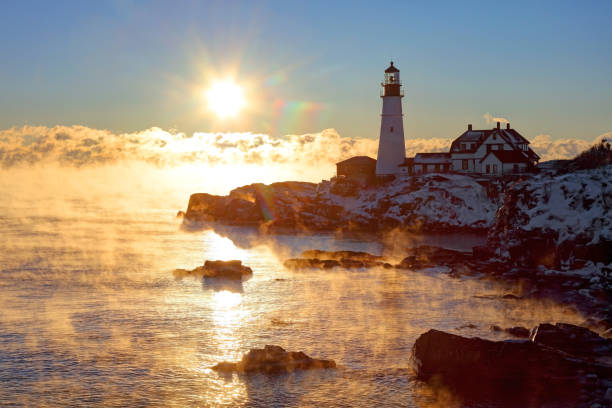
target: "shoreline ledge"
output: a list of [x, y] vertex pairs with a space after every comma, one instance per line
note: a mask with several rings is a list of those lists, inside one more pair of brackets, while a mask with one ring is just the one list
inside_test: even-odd
[[336, 364], [334, 360], [317, 359], [310, 357], [301, 351], [297, 352], [287, 352], [282, 347], [273, 345], [265, 345], [264, 349], [252, 349], [242, 357], [241, 361], [237, 362], [231, 362], [223, 361], [210, 368], [213, 370], [222, 373], [231, 373], [235, 372], [242, 373], [259, 373], [274, 374], [292, 372], [298, 370], [306, 370], [336, 368]]

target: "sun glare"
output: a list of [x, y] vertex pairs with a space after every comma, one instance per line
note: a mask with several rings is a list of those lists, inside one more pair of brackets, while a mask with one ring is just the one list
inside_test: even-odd
[[206, 98], [210, 109], [216, 113], [218, 117], [223, 118], [236, 116], [246, 103], [244, 95], [243, 89], [232, 80], [223, 80], [213, 83], [212, 85], [206, 92]]

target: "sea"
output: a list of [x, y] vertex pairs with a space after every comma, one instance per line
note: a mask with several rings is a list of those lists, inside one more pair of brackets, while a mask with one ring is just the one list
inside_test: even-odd
[[[486, 237], [466, 234], [394, 234], [390, 236], [340, 236], [334, 233], [263, 235], [254, 229], [214, 225], [186, 229], [176, 211], [185, 209], [191, 192], [227, 193], [231, 188], [254, 181], [238, 171], [231, 179], [225, 174], [191, 168], [172, 170], [129, 165], [81, 169], [44, 166], [0, 170], [0, 407], [187, 407], [446, 407], [477, 406], [444, 390], [421, 383], [415, 376], [410, 352], [417, 336], [433, 328], [463, 335], [504, 340], [508, 335], [490, 330], [490, 325], [532, 327], [541, 322], [580, 323], [585, 318], [569, 307], [549, 301], [505, 299], [503, 294], [521, 292], [517, 286], [478, 278], [451, 278], [443, 267], [421, 270], [345, 269], [291, 271], [282, 262], [309, 249], [366, 251], [400, 260], [405, 249], [424, 244], [464, 250], [483, 243]], [[210, 367], [221, 361], [238, 361], [247, 350], [270, 344], [337, 362], [338, 368], [278, 375], [220, 375]], [[193, 269], [207, 260], [240, 260], [254, 270], [251, 278], [237, 284], [174, 276], [176, 268]], [[287, 174], [274, 174], [263, 181], [272, 182]]]

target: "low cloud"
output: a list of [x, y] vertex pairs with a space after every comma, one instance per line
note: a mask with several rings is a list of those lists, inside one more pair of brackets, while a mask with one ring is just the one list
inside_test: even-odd
[[589, 141], [577, 139], [570, 139], [552, 140], [551, 135], [538, 135], [531, 140], [531, 148], [540, 156], [542, 161], [557, 159], [569, 159], [573, 158], [583, 151], [598, 143], [603, 139], [610, 140], [612, 139], [612, 132], [608, 132], [599, 136], [592, 141]]
[[[175, 131], [168, 131], [158, 128], [152, 128], [138, 132], [117, 134], [106, 130], [94, 129], [82, 126], [58, 126], [54, 127], [26, 126], [0, 131], [0, 166], [6, 168], [44, 163], [58, 163], [65, 166], [80, 167], [130, 161], [139, 161], [163, 167], [194, 163], [216, 165], [239, 163], [250, 164], [293, 164], [314, 166], [329, 165], [356, 155], [365, 155], [376, 157], [378, 141], [374, 139], [341, 137], [334, 129], [328, 129], [315, 133], [275, 138], [265, 134], [246, 133], [211, 133], [199, 132], [189, 135]], [[608, 133], [591, 142], [579, 139], [553, 140], [549, 135], [539, 135], [534, 138], [531, 146], [544, 160], [573, 157], [603, 137], [612, 138], [612, 133]], [[447, 152], [453, 139], [433, 138], [429, 139], [406, 139], [407, 156], [420, 152]]]

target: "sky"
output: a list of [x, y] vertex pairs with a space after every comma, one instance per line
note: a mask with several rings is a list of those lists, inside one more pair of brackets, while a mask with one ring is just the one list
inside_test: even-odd
[[[403, 101], [405, 139], [454, 138], [471, 122], [475, 128], [493, 127], [487, 117], [504, 117], [527, 138], [549, 134], [552, 141], [570, 138], [590, 141], [612, 129], [612, 1], [562, 2], [461, 2], [197, 1], [25, 1], [3, 2], [0, 29], [0, 129], [27, 126], [82, 126], [116, 133], [135, 132], [156, 127], [174, 132], [250, 132], [272, 136], [299, 135], [334, 129], [341, 137], [377, 139], [380, 123], [380, 80], [391, 59], [400, 70], [406, 95]], [[219, 119], [207, 107], [203, 94], [213, 81], [230, 77], [245, 90], [246, 108], [235, 118]]]

